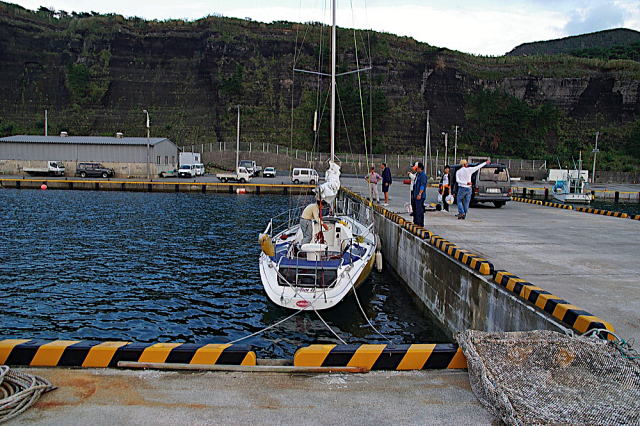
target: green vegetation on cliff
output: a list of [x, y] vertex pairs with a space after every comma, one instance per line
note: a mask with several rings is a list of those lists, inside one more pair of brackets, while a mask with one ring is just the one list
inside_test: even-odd
[[[181, 20], [154, 21], [93, 13], [69, 13], [41, 8], [35, 12], [0, 1], [0, 54], [3, 70], [0, 82], [0, 135], [42, 132], [44, 108], [49, 110], [49, 134], [65, 130], [73, 134], [111, 135], [119, 131], [131, 136], [145, 135], [143, 108], [151, 112], [152, 135], [166, 136], [183, 145], [235, 140], [236, 105], [242, 105], [242, 141], [277, 143], [303, 149], [326, 150], [328, 141], [327, 96], [328, 80], [292, 72], [292, 68], [328, 71], [328, 28], [322, 24], [270, 23], [212, 16], [190, 22]], [[612, 168], [636, 167], [640, 147], [640, 63], [634, 60], [635, 45], [625, 44], [624, 52], [610, 44], [597, 52], [582, 52], [582, 56], [552, 55], [480, 57], [438, 48], [391, 34], [338, 29], [340, 72], [349, 71], [357, 67], [353, 38], [358, 40], [359, 66], [373, 65], [373, 71], [338, 78], [337, 149], [344, 152], [363, 152], [365, 137], [377, 153], [422, 152], [426, 113], [430, 109], [433, 136], [460, 126], [462, 154], [487, 153], [493, 155], [567, 161], [581, 149], [589, 152], [595, 130], [601, 132], [602, 166]], [[316, 110], [319, 124], [318, 134], [312, 131]]]

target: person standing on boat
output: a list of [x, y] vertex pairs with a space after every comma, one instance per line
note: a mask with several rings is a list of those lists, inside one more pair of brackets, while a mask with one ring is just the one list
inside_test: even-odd
[[456, 182], [458, 186], [457, 195], [458, 214], [457, 217], [460, 220], [464, 220], [466, 217], [471, 199], [472, 191], [472, 175], [483, 167], [490, 164], [490, 160], [473, 167], [469, 167], [467, 160], [463, 159], [460, 162], [460, 168], [456, 173]]
[[364, 178], [369, 184], [371, 197], [376, 199], [376, 202], [380, 203], [380, 200], [377, 188], [378, 183], [382, 178], [375, 170], [375, 166], [371, 166], [369, 174]]
[[424, 167], [423, 163], [419, 162], [417, 168], [417, 174], [413, 188], [414, 202], [415, 208], [413, 218], [413, 223], [420, 226], [424, 226], [424, 215], [425, 209], [424, 200], [425, 202], [428, 179], [424, 171]]
[[448, 212], [449, 210], [449, 205], [446, 200], [446, 198], [450, 193], [449, 175], [450, 171], [450, 167], [448, 165], [444, 167], [443, 174], [441, 178], [439, 188], [439, 192], [441, 195], [441, 199], [444, 210]]
[[382, 175], [382, 190], [384, 197], [384, 201], [383, 205], [388, 206], [389, 199], [388, 198], [388, 194], [389, 188], [392, 183], [392, 178], [390, 169], [387, 167], [386, 163], [381, 163]]
[[311, 242], [313, 235], [313, 223], [319, 223], [325, 230], [325, 231], [329, 229], [328, 225], [323, 223], [320, 216], [320, 209], [324, 202], [318, 199], [315, 203], [310, 204], [306, 206], [301, 215], [300, 222], [300, 227], [303, 234], [303, 238], [300, 245], [303, 245]]

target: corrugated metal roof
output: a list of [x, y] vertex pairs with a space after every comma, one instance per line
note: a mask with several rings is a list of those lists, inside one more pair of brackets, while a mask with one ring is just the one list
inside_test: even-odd
[[[57, 136], [16, 135], [0, 138], [0, 142], [35, 143], [52, 143], [71, 144], [116, 145], [147, 145], [147, 138], [141, 137], [125, 137], [119, 138], [113, 137], [91, 136], [67, 136], [65, 137]], [[149, 138], [149, 144], [154, 145], [163, 141], [171, 141], [166, 138]]]

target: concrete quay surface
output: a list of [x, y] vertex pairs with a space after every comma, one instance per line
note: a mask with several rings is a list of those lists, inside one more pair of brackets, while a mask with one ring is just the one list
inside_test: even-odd
[[[471, 208], [466, 220], [456, 220], [457, 207], [451, 206], [451, 212], [437, 211], [425, 213], [425, 228], [464, 248], [474, 252], [490, 260], [497, 269], [504, 269], [611, 323], [621, 337], [640, 341], [640, 264], [637, 260], [640, 253], [640, 223], [635, 221], [509, 201], [505, 207], [498, 209], [489, 204]], [[409, 186], [397, 181], [391, 185], [389, 209], [410, 220], [404, 205], [409, 199]], [[369, 195], [364, 179], [344, 179], [342, 184], [363, 195]], [[437, 188], [429, 188], [427, 202], [437, 202]]]
[[402, 372], [372, 372], [364, 374], [299, 375], [263, 373], [177, 372], [143, 370], [97, 369], [25, 369], [18, 370], [49, 379], [58, 389], [44, 394], [36, 404], [8, 424], [36, 424], [59, 425], [87, 424], [100, 425], [127, 424], [141, 425], [212, 424], [451, 424], [492, 424], [496, 421], [480, 404], [471, 391], [466, 370], [441, 370]]

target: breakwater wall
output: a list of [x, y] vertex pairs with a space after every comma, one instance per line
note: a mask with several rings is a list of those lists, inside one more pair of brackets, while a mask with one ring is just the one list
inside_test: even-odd
[[44, 184], [48, 190], [92, 190], [146, 192], [188, 192], [246, 194], [280, 194], [284, 195], [293, 194], [299, 195], [304, 194], [310, 194], [315, 185], [278, 184], [228, 183], [186, 181], [188, 182], [163, 182], [108, 179], [109, 180], [71, 179], [52, 179], [42, 178], [40, 179], [0, 179], [0, 187], [20, 189], [40, 189]]

